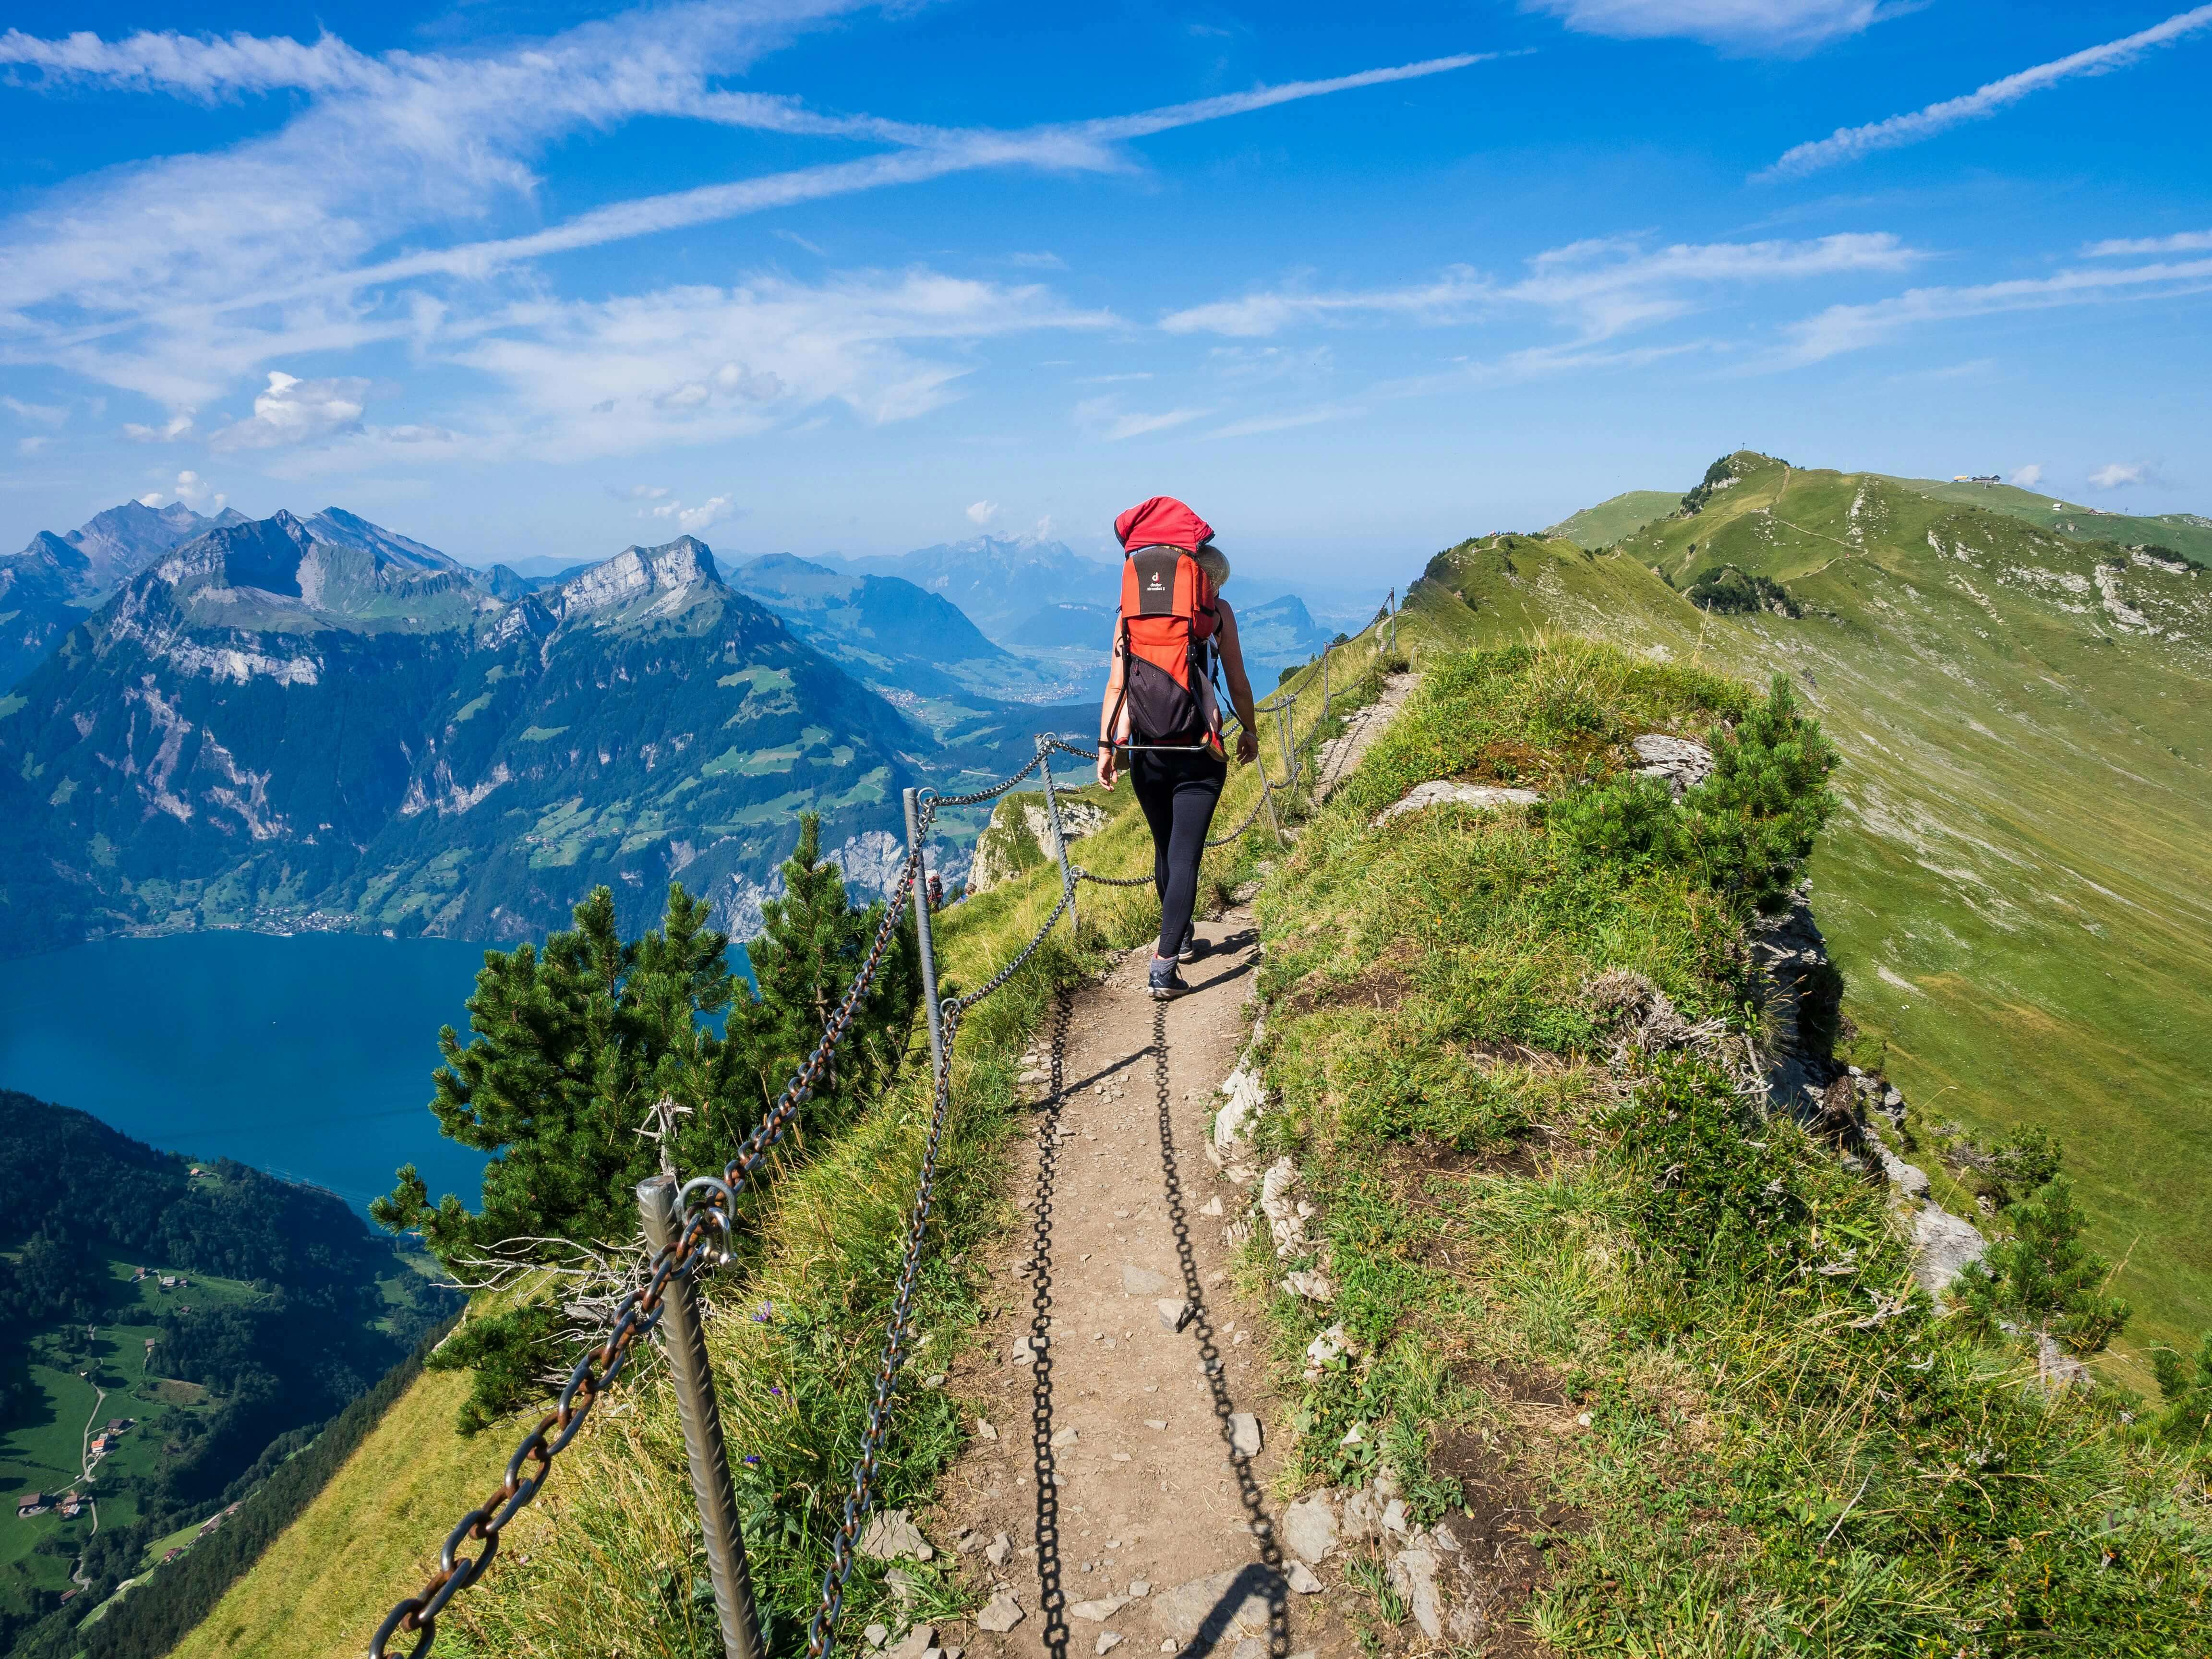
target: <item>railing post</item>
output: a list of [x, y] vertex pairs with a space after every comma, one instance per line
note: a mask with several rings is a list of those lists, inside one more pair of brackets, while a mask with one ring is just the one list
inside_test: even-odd
[[927, 892], [927, 876], [916, 790], [909, 787], [903, 791], [902, 799], [910, 860], [914, 860], [915, 876], [912, 896], [916, 927], [933, 1079], [942, 1079], [945, 1061], [931, 923]]
[[[662, 1325], [708, 1567], [725, 1659], [763, 1659], [756, 1606], [738, 1521], [726, 1442], [694, 1287], [688, 1273], [672, 1276], [664, 1290]], [[656, 1253], [672, 1246], [678, 1240], [677, 1182], [663, 1173], [639, 1183], [636, 1191], [648, 1245]]]
[[1048, 734], [1038, 734], [1036, 743], [1042, 763], [1040, 767], [1055, 855], [1060, 866], [1063, 894], [1068, 900], [1072, 940], [1080, 948], [1079, 915], [1075, 898], [1075, 887], [1061, 823], [1051, 768], [1051, 747]]

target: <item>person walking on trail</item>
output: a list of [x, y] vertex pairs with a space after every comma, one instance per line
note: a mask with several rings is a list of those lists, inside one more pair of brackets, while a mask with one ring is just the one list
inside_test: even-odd
[[1209, 525], [1178, 499], [1155, 496], [1119, 515], [1115, 530], [1126, 555], [1108, 685], [1102, 702], [1097, 775], [1102, 787], [1112, 790], [1125, 756], [1133, 788], [1152, 833], [1161, 922], [1148, 973], [1151, 994], [1164, 1000], [1187, 990], [1177, 964], [1196, 956], [1194, 916], [1200, 859], [1228, 772], [1215, 671], [1224, 683], [1237, 718], [1237, 758], [1249, 765], [1258, 757], [1257, 720], [1232, 610], [1219, 595], [1231, 572]]

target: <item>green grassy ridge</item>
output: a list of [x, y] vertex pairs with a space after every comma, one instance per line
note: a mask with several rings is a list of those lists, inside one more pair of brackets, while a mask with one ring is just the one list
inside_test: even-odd
[[[1744, 1020], [1747, 985], [1730, 918], [1679, 867], [1632, 873], [1582, 864], [1554, 844], [1541, 812], [1437, 808], [1370, 828], [1374, 805], [1426, 776], [1492, 777], [1597, 720], [1602, 745], [1561, 753], [1547, 780], [1556, 788], [1622, 763], [1621, 742], [1642, 729], [1684, 729], [1741, 695], [1702, 674], [1578, 639], [1553, 639], [1480, 673], [1427, 627], [1418, 588], [1407, 629], [1427, 670], [1423, 689], [1269, 883], [1258, 904], [1270, 1014], [1264, 1065], [1281, 1107], [1262, 1121], [1263, 1153], [1293, 1152], [1336, 1296], [1326, 1310], [1276, 1293], [1273, 1354], [1293, 1406], [1292, 1488], [1396, 1473], [1419, 1522], [1520, 1503], [1544, 1517], [1496, 1532], [1513, 1621], [1559, 1651], [1662, 1655], [2182, 1652], [2212, 1598], [2212, 1525], [2197, 1475], [2128, 1426], [2112, 1400], [2034, 1389], [2014, 1352], [1978, 1348], [1915, 1295], [1902, 1315], [1853, 1328], [1911, 1284], [1881, 1193], [1786, 1122], [1747, 1125], [1724, 1083], [1694, 1062], [1663, 1061], [1624, 1083], [1589, 1057], [1604, 1045], [1583, 988], [1601, 971], [1643, 972], [1692, 1014]], [[1397, 1648], [1407, 1609], [1355, 1548], [1340, 1565], [1371, 1597], [1351, 1616], [1367, 1651]], [[1301, 1384], [1305, 1343], [1340, 1320], [1358, 1348]], [[1288, 1267], [1261, 1237], [1241, 1264], [1250, 1289], [1268, 1291]], [[1516, 1609], [1511, 1584], [1525, 1573], [1535, 1594]]]
[[1547, 529], [1543, 534], [1568, 540], [1587, 548], [1596, 548], [1613, 543], [1677, 509], [1681, 502], [1679, 492], [1632, 489], [1576, 513]]
[[[1756, 458], [1743, 478], [1691, 518], [1658, 521], [1603, 555], [1540, 537], [1480, 538], [1440, 555], [1408, 596], [1409, 624], [1455, 647], [1572, 630], [1757, 680], [1787, 672], [1845, 756], [1833, 782], [1844, 804], [1813, 864], [1817, 913], [1850, 986], [1845, 1011], [1862, 1034], [1853, 1057], [1884, 1067], [1920, 1110], [1988, 1135], [2033, 1122], [2062, 1137], [2100, 1250], [2125, 1263], [2115, 1286], [2139, 1311], [2110, 1363], [2141, 1387], [2151, 1341], [2188, 1346], [2212, 1321], [2212, 757], [2198, 709], [2208, 702], [2204, 577], [2126, 567], [2121, 592], [2157, 617], [2160, 635], [2121, 631], [2100, 605], [2097, 567], [2120, 554], [1856, 477], [1807, 471]], [[1722, 562], [1783, 580], [1807, 609], [1802, 619], [1699, 612], [1664, 581]]]

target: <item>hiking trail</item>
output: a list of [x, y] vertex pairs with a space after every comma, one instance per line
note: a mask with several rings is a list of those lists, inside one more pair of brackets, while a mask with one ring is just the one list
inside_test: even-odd
[[[1258, 1190], [1249, 1169], [1242, 1185], [1209, 1156], [1208, 1121], [1250, 1036], [1260, 940], [1249, 910], [1240, 906], [1197, 925], [1206, 953], [1184, 969], [1190, 992], [1166, 1004], [1148, 996], [1146, 945], [1121, 953], [1097, 981], [1062, 994], [1024, 1063], [1033, 1116], [1012, 1147], [1010, 1187], [1027, 1222], [994, 1246], [982, 1341], [956, 1364], [947, 1386], [981, 1409], [924, 1526], [931, 1545], [954, 1552], [982, 1607], [977, 1656], [1102, 1656], [1113, 1649], [1243, 1659], [1337, 1659], [1358, 1647], [1318, 1576], [1280, 1546], [1282, 1518], [1270, 1492], [1290, 1438], [1264, 1356], [1268, 1331], [1261, 1303], [1237, 1291], [1230, 1272]], [[1401, 673], [1316, 756], [1314, 789], [1325, 798], [1407, 702], [1415, 677]], [[924, 1659], [939, 1635], [919, 1622], [889, 1653]]]

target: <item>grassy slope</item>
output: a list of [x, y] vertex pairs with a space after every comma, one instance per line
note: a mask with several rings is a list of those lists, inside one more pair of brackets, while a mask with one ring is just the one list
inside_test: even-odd
[[1607, 545], [1674, 511], [1679, 504], [1680, 492], [1632, 490], [1579, 511], [1547, 530], [1545, 535], [1563, 538], [1589, 549]]
[[1937, 501], [1982, 507], [2034, 524], [2040, 528], [2076, 537], [2137, 544], [2160, 544], [2201, 562], [2212, 562], [2212, 522], [2195, 514], [2173, 514], [2144, 517], [2085, 507], [2052, 496], [2003, 484], [1989, 485], [1886, 477], [1882, 480]]
[[[1851, 985], [1845, 1008], [1863, 1035], [1854, 1054], [1884, 1066], [1919, 1109], [1984, 1132], [2035, 1122], [2062, 1135], [2100, 1249], [2128, 1261], [2115, 1286], [2140, 1310], [2118, 1358], [2134, 1381], [2152, 1339], [2179, 1342], [2212, 1325], [2212, 759], [2199, 710], [2207, 702], [2207, 578], [2129, 568], [2122, 591], [2171, 632], [2156, 639], [2120, 631], [2101, 611], [2092, 579], [2099, 550], [1867, 479], [1770, 466], [1758, 468], [1695, 518], [1656, 522], [1607, 557], [1526, 538], [1470, 543], [1441, 557], [1411, 601], [1443, 637], [1473, 644], [1565, 627], [1759, 678], [1788, 672], [1845, 755], [1835, 783], [1845, 806], [1814, 864], [1820, 922]], [[1675, 580], [1724, 561], [1783, 580], [1808, 607], [1802, 620], [1708, 616], [1686, 605], [1646, 567], [1662, 566]]]
[[[1592, 1064], [1603, 1033], [1583, 987], [1601, 970], [1644, 973], [1692, 1016], [1738, 1017], [1732, 924], [1680, 867], [1633, 872], [1582, 860], [1541, 818], [1438, 808], [1370, 830], [1375, 809], [1432, 775], [1534, 782], [1549, 795], [1629, 762], [1625, 738], [1644, 730], [1696, 731], [1728, 694], [1700, 676], [1569, 639], [1481, 664], [1436, 647], [1421, 693], [1308, 833], [1260, 902], [1270, 1009], [1267, 1073], [1282, 1104], [1262, 1125], [1263, 1155], [1295, 1154], [1337, 1291], [1325, 1312], [1279, 1293], [1273, 1354], [1297, 1405], [1295, 1485], [1360, 1483], [1387, 1465], [1419, 1522], [1449, 1515], [1496, 1601], [1492, 1626], [1517, 1622], [1559, 1651], [1675, 1656], [2184, 1652], [2205, 1617], [2212, 1517], [2179, 1457], [2131, 1439], [2109, 1402], [2034, 1389], [2016, 1351], [1980, 1349], [1919, 1298], [1894, 1317], [1869, 1317], [1910, 1281], [1879, 1194], [1784, 1121], [1747, 1126], [1724, 1088], [1690, 1066]], [[1370, 1653], [1424, 1647], [1365, 1546], [1330, 1564], [1367, 1597], [1342, 1601]], [[1305, 1343], [1340, 1320], [1357, 1350], [1300, 1387]], [[1416, 592], [1416, 645], [1467, 632], [1465, 611]], [[1243, 1264], [1256, 1290], [1313, 1255], [1278, 1261], [1261, 1232]], [[1519, 579], [1540, 585], [1546, 556], [1521, 547]]]
[[349, 1462], [245, 1577], [234, 1583], [204, 1622], [173, 1650], [174, 1659], [203, 1659], [249, 1654], [258, 1659], [317, 1659], [357, 1656], [391, 1603], [428, 1573], [447, 1528], [497, 1482], [511, 1446], [494, 1434], [464, 1441], [453, 1431], [453, 1417], [470, 1385], [465, 1375], [427, 1371], [394, 1406]]

